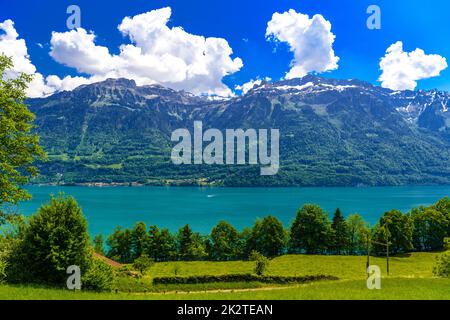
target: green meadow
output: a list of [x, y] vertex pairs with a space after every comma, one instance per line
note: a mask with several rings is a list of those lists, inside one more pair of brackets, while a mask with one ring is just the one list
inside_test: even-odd
[[78, 300], [91, 299], [181, 299], [204, 299], [208, 300], [221, 299], [239, 300], [244, 299], [303, 299], [307, 300], [336, 299], [450, 299], [450, 279], [436, 278], [431, 274], [437, 253], [414, 253], [404, 256], [390, 257], [390, 276], [386, 275], [386, 258], [371, 258], [371, 264], [380, 266], [382, 273], [382, 290], [367, 290], [365, 269], [366, 257], [344, 256], [288, 255], [276, 258], [271, 261], [267, 271], [267, 275], [293, 276], [322, 274], [335, 276], [340, 279], [313, 282], [305, 284], [276, 285], [253, 282], [243, 283], [217, 283], [186, 285], [152, 285], [152, 277], [173, 276], [176, 269], [177, 276], [240, 274], [252, 273], [254, 263], [247, 261], [225, 262], [179, 262], [157, 263], [150, 268], [146, 276], [136, 279], [119, 277], [116, 284], [118, 291], [97, 293], [84, 291], [74, 292], [68, 290], [29, 286], [0, 285], [0, 299], [74, 299]]

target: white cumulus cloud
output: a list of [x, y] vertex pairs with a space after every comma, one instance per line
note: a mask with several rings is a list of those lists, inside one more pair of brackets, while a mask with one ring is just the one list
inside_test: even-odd
[[158, 83], [179, 90], [185, 90], [197, 94], [210, 94], [228, 96], [233, 93], [222, 81], [224, 76], [237, 72], [242, 68], [244, 62], [239, 58], [231, 58], [233, 51], [225, 39], [190, 34], [179, 27], [167, 27], [172, 12], [170, 6], [131, 17], [124, 18], [118, 28], [121, 33], [130, 39], [131, 43], [120, 45], [120, 54], [111, 54], [108, 48], [95, 44], [95, 34], [80, 28], [66, 32], [52, 32], [50, 55], [58, 62], [87, 74], [96, 79], [117, 78], [121, 77], [133, 79], [140, 85], [154, 84]]
[[31, 61], [25, 40], [19, 38], [19, 35], [14, 26], [14, 22], [9, 19], [1, 23], [0, 24], [0, 53], [11, 57], [14, 65], [13, 69], [6, 72], [5, 76], [8, 78], [14, 78], [21, 72], [33, 75], [33, 79], [28, 88], [27, 93], [27, 97], [40, 97], [48, 95], [61, 90], [71, 90], [82, 83], [85, 83], [89, 80], [82, 78], [68, 76], [61, 80], [58, 76], [52, 75], [45, 78], [42, 74], [38, 72], [35, 66]]
[[385, 56], [381, 58], [380, 65], [382, 73], [379, 79], [382, 83], [382, 87], [388, 88], [394, 90], [413, 90], [416, 88], [418, 80], [439, 76], [441, 71], [442, 71], [448, 67], [446, 59], [440, 55], [434, 54], [425, 54], [424, 50], [418, 48], [411, 52], [405, 52], [403, 48], [403, 43], [399, 41], [390, 46], [387, 50]]
[[335, 54], [333, 47], [335, 36], [331, 31], [331, 23], [325, 19], [322, 15], [317, 14], [310, 18], [307, 14], [298, 13], [291, 8], [289, 11], [282, 13], [274, 13], [271, 20], [268, 23], [266, 31], [266, 38], [287, 43], [294, 55], [290, 70], [286, 75], [287, 79], [302, 77], [311, 72], [316, 72], [320, 73], [337, 69], [339, 58]]

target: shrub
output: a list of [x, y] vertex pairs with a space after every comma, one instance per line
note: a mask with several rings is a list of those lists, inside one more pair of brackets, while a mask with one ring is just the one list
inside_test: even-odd
[[0, 282], [7, 280], [8, 276], [10, 272], [10, 263], [11, 259], [17, 251], [17, 248], [20, 243], [20, 236], [24, 226], [24, 217], [15, 215], [5, 217], [3, 222], [5, 225], [0, 231], [0, 251]]
[[177, 263], [175, 264], [174, 264], [173, 268], [173, 272], [176, 277], [180, 272], [181, 270], [181, 266]]
[[0, 283], [4, 281], [6, 279], [7, 273], [8, 260], [9, 252], [8, 248], [6, 245], [6, 239], [0, 235]]
[[265, 271], [269, 264], [269, 259], [264, 256], [261, 255], [256, 261], [255, 264], [255, 270], [254, 268], [255, 273], [259, 276], [263, 275]]
[[4, 281], [6, 278], [6, 271], [8, 263], [7, 264], [6, 258], [0, 255], [0, 282]]
[[249, 261], [257, 261], [262, 255], [258, 251], [254, 250], [252, 250], [248, 258]]
[[254, 270], [257, 275], [260, 276], [264, 273], [270, 261], [265, 256], [254, 250], [255, 251], [252, 251], [249, 257], [250, 262], [251, 261], [255, 261], [255, 268]]
[[435, 276], [442, 277], [450, 277], [450, 252], [446, 252], [442, 254], [438, 256], [437, 256], [435, 265], [434, 265], [433, 269], [433, 273]]
[[[34, 283], [64, 287], [68, 276], [66, 271], [69, 266], [74, 265], [80, 267], [83, 276], [95, 271], [96, 263], [92, 264], [93, 253], [87, 228], [87, 222], [74, 198], [60, 195], [51, 198], [50, 202], [40, 207], [37, 213], [32, 216], [17, 239], [11, 255], [7, 272], [9, 282], [24, 283]], [[92, 265], [94, 270], [89, 270]]]
[[144, 275], [147, 270], [154, 264], [154, 260], [148, 257], [148, 255], [144, 254], [142, 255], [134, 261], [133, 266], [133, 268], [141, 273], [141, 275]]
[[445, 237], [443, 241], [444, 242], [444, 246], [443, 244], [445, 250], [450, 250], [450, 239], [449, 237]]
[[87, 290], [100, 291], [111, 290], [114, 284], [115, 276], [113, 268], [104, 262], [97, 258], [93, 258], [86, 273], [82, 274], [82, 288]]

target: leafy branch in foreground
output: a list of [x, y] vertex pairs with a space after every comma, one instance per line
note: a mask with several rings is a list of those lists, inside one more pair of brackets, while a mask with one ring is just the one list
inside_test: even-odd
[[32, 164], [37, 160], [45, 160], [47, 156], [39, 144], [39, 136], [32, 132], [35, 115], [30, 112], [24, 102], [26, 98], [26, 90], [29, 84], [32, 80], [32, 76], [22, 73], [14, 78], [8, 77], [13, 66], [12, 59], [4, 55], [0, 55], [0, 207], [5, 203], [17, 204], [20, 201], [29, 199], [31, 197], [29, 193], [20, 186], [28, 182], [30, 177], [37, 176], [39, 170]]

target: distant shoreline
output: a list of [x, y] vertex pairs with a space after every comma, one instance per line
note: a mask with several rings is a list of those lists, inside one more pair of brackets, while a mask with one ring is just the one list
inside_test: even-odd
[[91, 183], [69, 183], [65, 184], [53, 183], [29, 183], [24, 186], [43, 187], [94, 187], [101, 188], [124, 187], [166, 187], [189, 188], [195, 187], [216, 188], [220, 189], [225, 188], [262, 188], [260, 189], [267, 188], [277, 189], [288, 188], [339, 188], [337, 189], [346, 188], [362, 188], [403, 187], [427, 187], [450, 186], [450, 184], [410, 184], [388, 185], [340, 185], [342, 186], [331, 185], [280, 185], [273, 186], [269, 185], [265, 186], [259, 185], [237, 186], [232, 186], [213, 184], [153, 184], [131, 183], [112, 183], [95, 182]]

